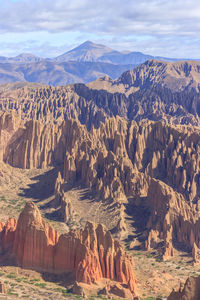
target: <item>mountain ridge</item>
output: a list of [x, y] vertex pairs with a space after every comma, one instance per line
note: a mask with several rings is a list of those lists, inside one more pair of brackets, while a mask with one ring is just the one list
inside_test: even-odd
[[[21, 109], [22, 118], [25, 119], [36, 114], [36, 119], [40, 119], [45, 123], [50, 113], [51, 121], [57, 123], [61, 117], [65, 119], [72, 118], [78, 119], [89, 128], [93, 126], [97, 127], [108, 118], [119, 116], [127, 120], [134, 120], [138, 122], [143, 119], [148, 119], [154, 121], [162, 120], [166, 123], [175, 124], [190, 124], [194, 126], [200, 126], [200, 102], [199, 98], [200, 84], [200, 62], [183, 62], [169, 63], [152, 60], [143, 64], [132, 70], [124, 72], [117, 80], [113, 80], [107, 76], [99, 79], [88, 84], [74, 84], [57, 87], [28, 84], [17, 83], [8, 85], [3, 85], [0, 90], [1, 92], [0, 110], [4, 111], [15, 108], [17, 111]], [[51, 104], [53, 99], [54, 105]]]
[[173, 58], [157, 57], [139, 52], [123, 51], [122, 52], [114, 50], [106, 46], [100, 44], [96, 44], [90, 41], [86, 41], [80, 45], [54, 58], [42, 58], [31, 54], [23, 53], [15, 57], [0, 57], [0, 84], [11, 82], [23, 81], [54, 85], [54, 86], [63, 85], [71, 83], [87, 83], [103, 76], [108, 76], [114, 79], [118, 78], [123, 72], [132, 69], [148, 60], [157, 59], [168, 62], [180, 61], [180, 59]]
[[142, 89], [146, 89], [150, 87], [157, 87], [161, 85], [171, 89], [175, 91], [179, 91], [193, 88], [200, 92], [200, 62], [194, 61], [189, 61], [167, 62], [151, 59], [140, 65], [131, 70], [125, 71], [118, 79], [114, 80], [105, 76], [87, 84], [87, 86], [91, 88], [94, 86], [94, 88], [102, 89], [106, 85], [106, 89], [112, 92], [114, 86], [116, 88], [115, 92], [122, 92], [120, 85], [126, 86], [126, 88], [123, 92], [130, 94], [132, 92], [137, 91], [138, 88]]
[[[183, 60], [191, 60], [187, 58], [175, 58], [165, 57], [160, 55], [156, 56], [148, 54], [138, 51], [132, 51], [128, 50], [124, 51], [119, 51], [98, 43], [98, 44], [88, 40], [66, 52], [55, 57], [49, 58], [43, 58], [33, 54], [29, 53], [22, 53], [14, 57], [10, 57], [0, 56], [0, 62], [5, 62], [7, 63], [12, 62], [19, 63], [32, 62], [36, 62], [45, 60], [55, 62], [66, 62], [70, 61], [89, 62], [101, 62], [117, 64], [140, 64], [150, 59], [162, 60], [167, 62], [171, 62]], [[198, 59], [191, 59], [194, 60], [200, 60]]]

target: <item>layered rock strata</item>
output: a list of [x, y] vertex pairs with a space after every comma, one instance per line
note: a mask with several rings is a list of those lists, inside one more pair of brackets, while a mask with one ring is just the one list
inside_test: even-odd
[[29, 268], [44, 272], [61, 273], [72, 271], [76, 280], [82, 282], [90, 284], [95, 282], [102, 278], [107, 278], [118, 281], [124, 284], [134, 293], [136, 286], [136, 281], [133, 272], [133, 263], [131, 258], [126, 254], [118, 241], [113, 240], [109, 231], [101, 224], [97, 225], [93, 223], [88, 222], [83, 230], [77, 231], [72, 231], [67, 234], [59, 235], [51, 226], [47, 226], [42, 218], [38, 208], [31, 202], [27, 203], [17, 222], [12, 220], [5, 225], [1, 224], [1, 233], [0, 235], [2, 251], [7, 251], [14, 256], [18, 265], [24, 268]]

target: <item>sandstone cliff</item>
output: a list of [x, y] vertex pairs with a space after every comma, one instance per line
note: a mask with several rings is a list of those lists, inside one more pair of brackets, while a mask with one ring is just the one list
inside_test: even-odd
[[10, 219], [6, 225], [1, 224], [1, 231], [0, 235], [2, 251], [7, 251], [14, 256], [18, 265], [27, 268], [33, 269], [44, 272], [63, 273], [70, 271], [74, 272], [75, 280], [90, 284], [95, 282], [104, 277], [109, 279], [118, 281], [124, 284], [134, 293], [136, 287], [135, 278], [133, 272], [133, 263], [131, 258], [124, 251], [118, 241], [113, 240], [109, 231], [101, 224], [97, 225], [93, 223], [88, 222], [83, 230], [77, 231], [72, 231], [66, 234], [60, 236], [51, 226], [47, 226], [42, 218], [38, 209], [33, 203], [29, 202], [26, 205], [17, 222]]
[[197, 277], [189, 277], [186, 281], [184, 286], [180, 286], [180, 287], [179, 291], [173, 291], [167, 299], [168, 300], [199, 300], [200, 298], [200, 278], [199, 276]]

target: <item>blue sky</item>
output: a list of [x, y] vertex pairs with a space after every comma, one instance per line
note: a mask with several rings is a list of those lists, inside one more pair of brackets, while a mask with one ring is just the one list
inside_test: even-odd
[[0, 0], [0, 55], [9, 56], [14, 56], [23, 52], [30, 53], [44, 57], [51, 57], [56, 56], [65, 52], [87, 40], [104, 44], [117, 50], [123, 50], [140, 51], [144, 53], [169, 57], [190, 58], [200, 58], [200, 0], [142, 0], [138, 1], [132, 0], [97, 0], [96, 1], [86, 0]]

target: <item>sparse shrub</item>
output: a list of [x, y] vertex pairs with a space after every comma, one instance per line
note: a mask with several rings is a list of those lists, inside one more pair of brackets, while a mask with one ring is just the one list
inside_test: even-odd
[[14, 273], [11, 273], [5, 276], [10, 279], [14, 279], [18, 276]]
[[156, 258], [156, 261], [159, 262], [163, 262], [161, 258]]
[[43, 288], [46, 288], [46, 283], [35, 283], [35, 287], [36, 286]]
[[2, 201], [6, 202], [7, 201], [5, 196], [3, 196], [5, 195], [1, 196], [0, 200], [1, 198], [1, 202]]
[[147, 254], [147, 258], [152, 258], [154, 256], [151, 254]]

